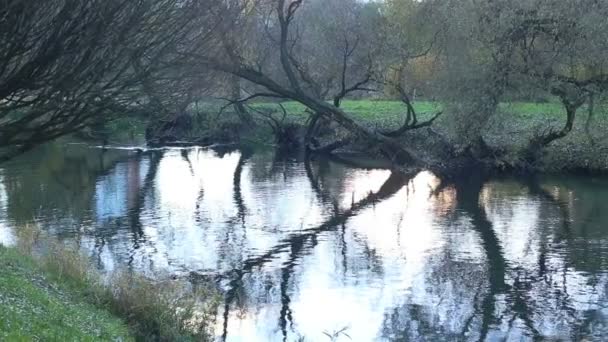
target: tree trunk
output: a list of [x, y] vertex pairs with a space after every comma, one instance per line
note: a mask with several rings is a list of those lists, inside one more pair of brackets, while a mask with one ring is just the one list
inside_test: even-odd
[[231, 99], [236, 101], [233, 106], [236, 114], [242, 122], [249, 126], [251, 126], [255, 123], [251, 115], [247, 110], [243, 103], [235, 100], [241, 99], [241, 91], [240, 78], [234, 75], [230, 75], [230, 90], [231, 96], [230, 94]]
[[595, 145], [596, 143], [591, 133], [590, 127], [594, 119], [595, 101], [595, 94], [591, 93], [589, 94], [588, 107], [588, 115], [585, 124], [585, 132], [589, 139], [592, 145]]
[[316, 148], [316, 143], [313, 139], [316, 134], [317, 128], [317, 124], [321, 117], [321, 114], [317, 113], [314, 113], [310, 118], [307, 128], [304, 140], [304, 144], [305, 148], [309, 149]]

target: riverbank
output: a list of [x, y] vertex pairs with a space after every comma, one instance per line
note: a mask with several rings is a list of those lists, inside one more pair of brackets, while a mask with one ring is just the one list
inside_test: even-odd
[[8, 248], [0, 245], [0, 340], [9, 341], [36, 339], [46, 341], [90, 341], [94, 340], [131, 341], [135, 340], [126, 323], [106, 310], [90, 304], [79, 294], [74, 292], [71, 286], [63, 282], [55, 280], [38, 265], [34, 259], [21, 253], [15, 248]]
[[36, 229], [25, 227], [17, 232], [16, 247], [0, 246], [0, 340], [31, 340], [85, 341], [100, 340], [125, 341], [202, 341], [211, 340], [216, 296], [210, 287], [201, 286], [194, 291], [186, 282], [170, 279], [150, 279], [125, 271], [115, 270], [109, 274], [102, 275], [89, 260], [75, 249], [46, 236]]
[[[545, 149], [534, 167], [536, 171], [546, 173], [572, 172], [577, 173], [608, 173], [608, 118], [605, 107], [597, 106], [592, 119], [588, 121], [588, 110], [585, 104], [579, 109], [572, 131], [565, 137], [555, 141]], [[562, 104], [555, 102], [511, 102], [500, 104], [496, 114], [488, 123], [483, 134], [486, 143], [492, 148], [504, 154], [504, 161], [517, 164], [516, 158], [521, 158], [520, 152], [535, 136], [551, 129], [560, 130], [565, 124], [566, 114]], [[342, 108], [358, 122], [373, 130], [394, 130], [403, 123], [405, 108], [401, 102], [384, 100], [350, 100], [343, 103]], [[422, 150], [434, 145], [440, 150], [444, 144], [437, 144], [437, 135], [424, 128], [412, 132], [402, 138], [404, 145], [414, 147], [420, 143]], [[288, 114], [286, 121], [304, 127], [308, 116], [303, 105], [293, 102], [287, 102], [283, 105]], [[439, 102], [429, 101], [417, 101], [414, 105], [420, 121], [428, 120], [436, 113], [443, 109]], [[447, 110], [433, 125], [433, 131], [449, 139], [458, 139], [450, 136], [450, 128], [454, 119]], [[257, 104], [253, 107], [278, 110], [275, 105], [265, 104]], [[435, 151], [436, 156], [445, 151]]]
[[[174, 130], [169, 134], [174, 141], [159, 139], [155, 146], [211, 145], [217, 143], [237, 143], [247, 145], [277, 145], [276, 125], [280, 124], [284, 130], [280, 132], [291, 147], [304, 136], [309, 115], [304, 106], [295, 102], [284, 102], [281, 109], [276, 103], [253, 103], [251, 113], [255, 117], [256, 125], [250, 126], [241, 124], [237, 115], [227, 109], [220, 115], [215, 114], [222, 108], [212, 104], [203, 104], [192, 108], [192, 119], [188, 126]], [[588, 121], [587, 107], [583, 106], [578, 112], [572, 132], [565, 137], [554, 142], [544, 150], [534, 167], [536, 171], [549, 173], [562, 172], [581, 172], [604, 173], [608, 171], [608, 120], [603, 107], [598, 106], [592, 120]], [[498, 112], [487, 125], [483, 135], [486, 142], [490, 147], [503, 154], [503, 162], [517, 164], [523, 150], [532, 138], [551, 129], [560, 130], [565, 122], [565, 113], [561, 104], [554, 102], [535, 103], [529, 102], [500, 103]], [[405, 107], [401, 102], [386, 100], [349, 100], [343, 102], [342, 107], [356, 121], [373, 130], [394, 130], [402, 124]], [[447, 112], [434, 123], [432, 133], [427, 129], [420, 129], [401, 139], [407, 147], [425, 141], [441, 150], [443, 145], [432, 143], [438, 137], [437, 133], [449, 138], [453, 118]], [[427, 101], [417, 101], [414, 106], [421, 122], [428, 119], [443, 108], [439, 102]], [[322, 144], [339, 139], [339, 131], [330, 127], [320, 139]], [[355, 144], [342, 149], [348, 152], [365, 151], [367, 147]], [[113, 129], [113, 136], [124, 135], [121, 129]], [[143, 135], [144, 124], [139, 124], [139, 134]], [[115, 128], [125, 125], [114, 124]]]

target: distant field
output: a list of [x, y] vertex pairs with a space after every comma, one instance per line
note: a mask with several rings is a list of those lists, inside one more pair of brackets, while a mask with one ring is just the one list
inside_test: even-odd
[[[342, 109], [352, 115], [354, 119], [366, 122], [382, 123], [387, 121], [392, 124], [402, 121], [406, 108], [402, 102], [393, 100], [345, 100], [342, 104]], [[524, 119], [532, 118], [536, 119], [541, 118], [561, 119], [565, 114], [562, 104], [558, 102], [545, 102], [541, 103], [529, 102], [504, 102], [499, 105], [499, 111], [505, 114], [509, 114]], [[415, 101], [414, 106], [421, 119], [432, 115], [443, 108], [439, 101]], [[305, 113], [305, 106], [294, 101], [281, 102], [290, 115], [290, 119], [295, 121], [304, 120], [309, 116]], [[194, 111], [198, 111], [202, 113], [217, 113], [222, 105], [217, 103], [201, 103], [193, 107]], [[257, 102], [250, 105], [255, 108], [279, 109], [277, 103], [263, 103]], [[597, 105], [596, 110], [596, 118], [601, 118], [608, 108]], [[585, 115], [587, 110], [584, 104], [579, 110], [579, 115]], [[230, 112], [229, 108], [224, 112]]]
[[[497, 119], [507, 125], [514, 125], [526, 131], [530, 131], [540, 125], [550, 122], [554, 125], [561, 125], [565, 118], [565, 112], [561, 104], [556, 102], [535, 103], [531, 102], [511, 102], [500, 104]], [[402, 102], [391, 100], [344, 100], [341, 108], [355, 120], [365, 125], [384, 128], [397, 126], [403, 123], [406, 107]], [[206, 130], [210, 122], [214, 122], [216, 118], [223, 120], [238, 120], [233, 114], [231, 108], [224, 108], [223, 113], [219, 113], [224, 104], [216, 102], [200, 102], [190, 108], [195, 113], [199, 113], [204, 120], [202, 126], [194, 129], [195, 133], [199, 130]], [[109, 124], [108, 129], [115, 137], [123, 135], [127, 136], [142, 135], [145, 128], [145, 122], [140, 119], [134, 119], [124, 118]], [[309, 117], [305, 106], [294, 101], [281, 102], [289, 115], [285, 120], [303, 124]], [[427, 119], [442, 109], [442, 103], [434, 101], [416, 101], [414, 105], [420, 121]], [[255, 109], [274, 109], [279, 117], [280, 110], [278, 103], [265, 103], [257, 102], [250, 105]], [[595, 116], [595, 123], [608, 124], [608, 115], [605, 115], [607, 109], [598, 107]], [[584, 106], [580, 108], [575, 128], [580, 127], [587, 116], [587, 108]]]
[[[354, 119], [363, 121], [380, 122], [386, 121], [393, 122], [401, 122], [406, 109], [404, 104], [399, 101], [383, 100], [347, 100], [342, 103], [342, 108], [348, 113], [352, 115]], [[499, 108], [503, 112], [515, 115], [522, 118], [526, 118], [542, 116], [558, 118], [565, 113], [561, 104], [552, 102], [546, 103], [518, 102], [511, 103], [502, 103]], [[416, 101], [414, 106], [421, 120], [441, 110], [442, 106], [439, 102], [425, 101]], [[305, 106], [296, 102], [284, 102], [283, 105], [288, 112], [295, 118], [306, 119]], [[252, 106], [259, 108], [276, 108], [277, 104], [269, 104], [257, 103]]]
[[565, 113], [563, 107], [560, 103], [550, 102], [544, 103], [522, 102], [514, 102], [510, 103], [504, 103], [500, 104], [499, 108], [503, 111], [508, 113], [517, 115], [521, 117], [528, 117], [532, 116], [545, 115], [554, 117]]
[[[400, 101], [374, 100], [347, 100], [342, 103], [342, 109], [353, 116], [355, 120], [379, 123], [386, 121], [391, 122], [398, 122], [402, 121], [406, 108]], [[415, 102], [415, 108], [422, 118], [426, 115], [431, 115], [441, 109], [441, 105], [437, 102], [423, 101]], [[309, 116], [305, 112], [305, 106], [296, 102], [284, 102], [283, 105], [289, 114], [296, 120], [300, 119], [304, 120]], [[259, 103], [252, 106], [262, 108], [277, 108], [277, 104], [263, 104]]]

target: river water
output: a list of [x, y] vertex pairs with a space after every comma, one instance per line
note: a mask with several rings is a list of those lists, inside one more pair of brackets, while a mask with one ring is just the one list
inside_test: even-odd
[[608, 177], [543, 177], [535, 179], [497, 179], [447, 186], [428, 171], [411, 177], [380, 169], [362, 169], [331, 160], [305, 160], [302, 156], [284, 155], [268, 151], [213, 150], [200, 148], [145, 150], [113, 148], [105, 150], [82, 144], [52, 143], [0, 167], [0, 243], [11, 244], [16, 229], [32, 222], [62, 240], [78, 245], [102, 271], [127, 267], [152, 277], [167, 274], [180, 279], [214, 279], [224, 295], [218, 311], [216, 332], [219, 340], [241, 341], [414, 341], [597, 340], [608, 333]]

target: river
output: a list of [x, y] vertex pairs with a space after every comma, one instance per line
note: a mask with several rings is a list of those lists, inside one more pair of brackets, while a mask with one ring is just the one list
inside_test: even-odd
[[533, 179], [499, 178], [450, 186], [426, 171], [411, 177], [381, 169], [363, 169], [326, 159], [308, 160], [299, 155], [283, 155], [275, 152], [201, 148], [142, 150], [127, 148], [102, 149], [84, 144], [53, 143], [0, 166], [0, 243], [11, 244], [14, 230], [32, 222], [63, 241], [79, 246], [103, 272], [125, 267], [152, 277], [169, 275], [181, 279], [214, 279], [223, 293], [223, 303], [218, 307], [217, 338], [232, 341], [415, 341], [589, 340], [601, 340], [608, 332], [608, 177], [546, 176]]

